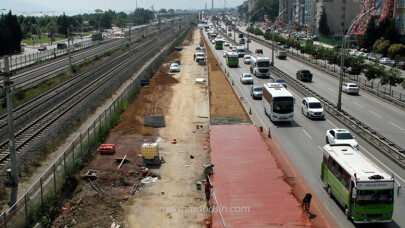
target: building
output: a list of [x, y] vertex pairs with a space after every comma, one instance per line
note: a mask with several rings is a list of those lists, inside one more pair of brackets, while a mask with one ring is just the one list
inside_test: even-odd
[[405, 36], [405, 0], [396, 0], [395, 4], [394, 13], [394, 17], [396, 28], [400, 35]]

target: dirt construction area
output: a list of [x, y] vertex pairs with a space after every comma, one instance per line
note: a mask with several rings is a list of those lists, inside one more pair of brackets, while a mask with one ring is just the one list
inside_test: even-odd
[[[210, 50], [207, 51], [208, 65], [198, 65], [194, 60], [193, 56], [202, 39], [200, 30], [195, 29], [182, 44], [183, 50], [173, 52], [150, 80], [150, 88], [142, 88], [138, 96], [121, 116], [121, 121], [108, 135], [105, 143], [115, 144], [117, 152], [113, 155], [98, 155], [80, 174], [90, 171], [95, 172], [97, 177], [91, 183], [83, 179], [79, 180], [70, 200], [63, 206], [61, 215], [53, 222], [53, 227], [114, 227], [150, 227], [205, 227], [206, 222], [211, 220], [211, 215], [206, 209], [204, 189], [197, 190], [196, 182], [204, 180], [203, 165], [210, 163], [209, 132], [209, 124], [252, 124], [250, 119]], [[164, 158], [164, 164], [148, 167], [148, 172], [142, 172], [143, 161], [140, 156], [142, 143], [158, 143], [160, 155]], [[317, 218], [311, 220], [316, 227], [330, 227], [330, 224], [322, 222], [325, 218], [319, 211], [325, 211], [314, 198], [312, 214]], [[165, 127], [156, 128], [144, 126], [145, 116], [164, 116]], [[293, 192], [298, 201], [302, 199], [305, 189], [299, 181], [292, 183], [298, 190]], [[169, 73], [169, 65], [176, 59], [181, 59], [180, 72]], [[287, 164], [280, 148], [272, 146], [271, 150], [278, 150], [275, 154], [280, 165]], [[118, 169], [119, 163], [115, 159], [125, 157], [129, 160]], [[300, 175], [287, 166], [287, 176]], [[196, 78], [203, 79], [203, 82], [196, 82]]]

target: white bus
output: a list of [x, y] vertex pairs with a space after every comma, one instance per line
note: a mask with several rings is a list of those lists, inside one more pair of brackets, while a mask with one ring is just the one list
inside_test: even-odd
[[270, 61], [268, 57], [262, 57], [254, 56], [251, 58], [251, 62], [250, 69], [251, 73], [255, 75], [256, 77], [260, 77], [269, 78], [270, 76]]
[[353, 149], [351, 145], [328, 145], [323, 146], [323, 156], [321, 168], [321, 178], [329, 195], [334, 197], [342, 207], [347, 218], [352, 219], [356, 223], [373, 223], [388, 222], [392, 221], [394, 206], [394, 184], [398, 183], [397, 195], [400, 195], [401, 186], [392, 176], [385, 172], [379, 167], [358, 151]]
[[294, 106], [295, 100], [292, 94], [282, 85], [278, 83], [265, 83], [263, 86], [263, 94], [262, 98], [264, 107], [265, 114], [269, 117], [271, 121], [275, 122], [288, 121], [292, 121], [294, 113]]

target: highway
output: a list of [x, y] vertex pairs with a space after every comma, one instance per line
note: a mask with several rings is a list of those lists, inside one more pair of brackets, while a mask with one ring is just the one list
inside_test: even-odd
[[[250, 96], [249, 91], [252, 85], [244, 85], [240, 83], [239, 76], [243, 73], [249, 73], [249, 66], [240, 61], [239, 68], [231, 68], [225, 67], [229, 75], [229, 79], [234, 81], [234, 88], [239, 97], [243, 97], [242, 102], [247, 110], [252, 109], [252, 118], [255, 124], [264, 127], [266, 131], [270, 128], [275, 143], [286, 152], [297, 168], [311, 186], [316, 194], [322, 199], [332, 215], [336, 218], [341, 227], [354, 227], [355, 224], [347, 220], [342, 209], [329, 196], [323, 187], [320, 177], [320, 168], [322, 157], [322, 148], [325, 144], [325, 132], [330, 128], [347, 128], [327, 113], [325, 120], [311, 120], [302, 115], [301, 108], [302, 94], [290, 87], [288, 87], [296, 99], [294, 121], [284, 124], [273, 124], [264, 113], [263, 105], [261, 100], [253, 100]], [[403, 140], [405, 133], [405, 121], [405, 112], [398, 109], [360, 92], [360, 96], [354, 96], [343, 94], [343, 108], [365, 123], [387, 135], [395, 142], [405, 147]], [[314, 75], [313, 83], [305, 83], [311, 88], [326, 98], [336, 102], [338, 84], [337, 80], [290, 59], [284, 60], [275, 59], [275, 66], [294, 77], [297, 70], [303, 68], [310, 69]], [[402, 186], [405, 186], [405, 177], [403, 169], [384, 156], [372, 146], [357, 136], [356, 138], [360, 145], [360, 151], [389, 173], [393, 173]], [[401, 215], [405, 209], [405, 198], [401, 197], [395, 197], [394, 222], [387, 224], [387, 227], [398, 227], [405, 226], [405, 218]], [[217, 50], [210, 44], [212, 50], [223, 67], [226, 66], [222, 51], [229, 50], [228, 46], [223, 50]], [[265, 56], [271, 58], [271, 50], [252, 41], [249, 46], [251, 50], [262, 48]], [[254, 85], [262, 85], [271, 79], [260, 79], [254, 76]], [[206, 39], [206, 32], [203, 32]]]

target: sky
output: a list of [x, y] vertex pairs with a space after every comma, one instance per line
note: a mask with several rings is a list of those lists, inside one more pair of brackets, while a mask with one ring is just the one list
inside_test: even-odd
[[[155, 10], [164, 9], [180, 9], [184, 10], [201, 9], [205, 9], [205, 4], [207, 4], [207, 8], [211, 9], [212, 0], [0, 0], [0, 9], [3, 9], [3, 13], [11, 10], [13, 14], [29, 14], [37, 12], [42, 12], [42, 14], [53, 15], [59, 15], [63, 12], [69, 15], [88, 13], [92, 13], [96, 9], [100, 9], [104, 11], [110, 9], [118, 12], [122, 11], [127, 12], [135, 11], [136, 5], [140, 8], [151, 9], [152, 5]], [[244, 0], [214, 0], [214, 8], [224, 8], [226, 3], [226, 8], [240, 6]]]

